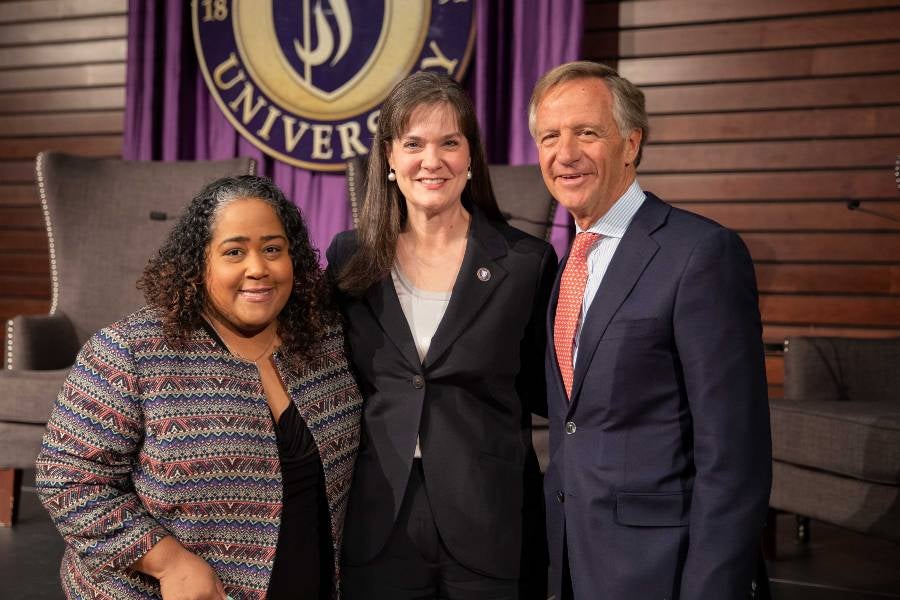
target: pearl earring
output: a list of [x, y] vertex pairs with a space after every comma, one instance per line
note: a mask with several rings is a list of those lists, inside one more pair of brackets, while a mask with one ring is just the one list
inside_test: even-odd
[[396, 181], [396, 175], [394, 170], [390, 168], [388, 175], [387, 174], [387, 179], [392, 182]]
[[471, 180], [472, 178], [472, 172], [470, 166], [467, 171], [467, 175], [466, 176], [467, 180]]

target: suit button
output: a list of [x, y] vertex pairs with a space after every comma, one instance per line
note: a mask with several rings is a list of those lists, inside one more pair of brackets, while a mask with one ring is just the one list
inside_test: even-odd
[[574, 434], [576, 430], [576, 426], [574, 422], [570, 421], [568, 421], [565, 425], [565, 430], [567, 434]]
[[565, 502], [565, 497], [563, 491], [559, 490], [558, 490], [556, 494], [556, 498], [557, 502], [561, 504]]
[[419, 375], [415, 375], [412, 379], [412, 384], [415, 389], [421, 389], [425, 386], [425, 381], [423, 377]]

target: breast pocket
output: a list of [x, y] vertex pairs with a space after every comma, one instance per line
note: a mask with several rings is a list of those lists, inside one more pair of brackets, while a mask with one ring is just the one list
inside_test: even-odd
[[662, 329], [659, 319], [650, 317], [638, 319], [618, 320], [611, 322], [607, 328], [602, 338], [604, 340], [633, 337], [644, 337], [657, 335]]

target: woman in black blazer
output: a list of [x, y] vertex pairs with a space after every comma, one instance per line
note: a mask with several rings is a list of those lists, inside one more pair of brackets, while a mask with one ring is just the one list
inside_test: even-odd
[[418, 72], [401, 81], [384, 101], [369, 161], [365, 201], [358, 230], [338, 234], [327, 252], [329, 268], [344, 317], [351, 358], [365, 401], [362, 440], [349, 502], [344, 545], [344, 597], [350, 600], [422, 598], [546, 598], [547, 563], [540, 475], [531, 442], [531, 412], [546, 414], [544, 377], [545, 311], [557, 263], [552, 246], [505, 224], [492, 190], [474, 110], [463, 89], [454, 80], [429, 72]]

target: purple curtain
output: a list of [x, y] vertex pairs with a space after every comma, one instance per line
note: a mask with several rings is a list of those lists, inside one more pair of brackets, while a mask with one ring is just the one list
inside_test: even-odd
[[[557, 65], [580, 58], [583, 28], [584, 0], [481, 0], [476, 5], [477, 31], [475, 61], [469, 77], [477, 114], [484, 134], [487, 155], [490, 164], [537, 164], [537, 150], [528, 128], [527, 110], [532, 88], [541, 75]], [[555, 216], [551, 240], [560, 258], [566, 253], [571, 240], [572, 220], [561, 206]]]
[[[324, 250], [336, 233], [351, 226], [344, 176], [307, 171], [273, 160], [237, 134], [211, 97], [199, 71], [191, 31], [189, 3], [179, 0], [129, 0], [126, 100], [123, 157], [130, 160], [200, 160], [250, 156], [258, 160], [261, 172], [271, 177], [302, 210], [315, 245]], [[538, 76], [553, 66], [579, 57], [583, 17], [583, 0], [483, 0], [476, 2], [477, 36], [475, 57], [468, 76], [491, 163], [525, 164], [537, 162], [535, 146], [528, 131], [526, 110], [530, 92]], [[569, 223], [564, 210], [557, 214], [553, 240], [561, 256], [569, 242]]]

